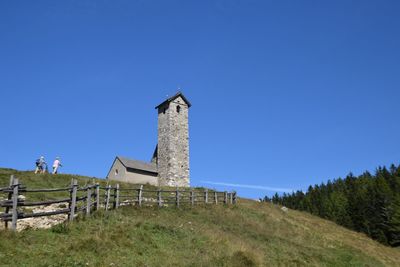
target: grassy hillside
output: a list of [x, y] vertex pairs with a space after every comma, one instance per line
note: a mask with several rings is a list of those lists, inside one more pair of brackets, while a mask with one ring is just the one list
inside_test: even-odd
[[[118, 210], [107, 212], [98, 212], [88, 219], [82, 218], [70, 225], [58, 225], [49, 230], [27, 230], [20, 233], [0, 232], [0, 266], [375, 266], [400, 266], [400, 251], [380, 244], [368, 238], [364, 235], [347, 230], [334, 224], [305, 213], [291, 210], [284, 212], [278, 206], [243, 199], [239, 199], [237, 206], [200, 206], [192, 208], [146, 208], [124, 207]], [[47, 182], [42, 180], [53, 178], [54, 187], [72, 178], [66, 174], [64, 178], [59, 177], [36, 176], [33, 184], [47, 186]], [[8, 174], [0, 174], [1, 184], [8, 180]], [[80, 177], [85, 180], [90, 178]]]
[[[73, 178], [78, 180], [78, 184], [83, 186], [87, 183], [99, 182], [103, 186], [107, 184], [107, 180], [103, 179], [99, 179], [94, 177], [89, 177], [77, 175], [61, 174], [56, 175], [46, 174], [35, 174], [31, 171], [19, 171], [11, 169], [0, 168], [0, 187], [6, 187], [9, 183], [10, 175], [13, 175], [20, 180], [20, 183], [30, 188], [61, 188], [70, 186], [71, 182]], [[128, 184], [120, 183], [123, 187], [125, 186], [129, 186]], [[113, 181], [112, 184], [116, 184]]]
[[[117, 182], [113, 181], [108, 181], [104, 179], [100, 179], [93, 177], [89, 177], [77, 175], [60, 174], [56, 175], [46, 174], [35, 174], [31, 171], [19, 171], [11, 169], [0, 168], [0, 187], [7, 187], [9, 184], [10, 176], [13, 175], [18, 178], [20, 183], [30, 189], [35, 188], [65, 188], [71, 186], [71, 179], [77, 179], [80, 187], [88, 184], [99, 183], [103, 187], [109, 183], [114, 186]], [[25, 195], [29, 201], [40, 200], [45, 200], [69, 197], [69, 193], [65, 192], [56, 192], [54, 193], [25, 193]], [[136, 186], [131, 184], [118, 182], [121, 188], [131, 188]], [[155, 187], [150, 185], [144, 185], [144, 189], [155, 189]]]

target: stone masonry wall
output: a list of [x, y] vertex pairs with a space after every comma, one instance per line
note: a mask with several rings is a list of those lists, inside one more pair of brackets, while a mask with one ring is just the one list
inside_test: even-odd
[[[190, 170], [189, 163], [189, 136], [188, 113], [189, 108], [185, 102], [180, 96], [168, 104], [159, 108], [158, 113], [158, 168], [160, 185], [186, 187], [190, 186], [190, 179], [189, 174]], [[178, 113], [177, 109], [178, 105], [180, 109]]]

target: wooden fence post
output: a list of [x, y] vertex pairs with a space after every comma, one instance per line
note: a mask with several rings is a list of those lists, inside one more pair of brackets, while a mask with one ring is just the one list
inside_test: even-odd
[[87, 203], [86, 208], [86, 216], [90, 216], [91, 208], [91, 201], [92, 191], [90, 186], [87, 186], [87, 194], [86, 205]]
[[14, 179], [14, 175], [11, 175], [10, 177], [9, 186], [11, 187], [13, 184]]
[[177, 187], [176, 190], [176, 206], [179, 207], [180, 206], [179, 199], [179, 191]]
[[115, 202], [114, 206], [115, 204], [115, 209], [118, 209], [119, 205], [119, 194], [120, 196], [119, 184], [117, 184], [115, 190], [115, 199], [114, 204]]
[[96, 210], [99, 210], [100, 206], [100, 194], [99, 196], [100, 192], [100, 187], [99, 183], [96, 183]]
[[12, 188], [13, 188], [12, 203], [12, 220], [11, 229], [14, 231], [16, 231], [17, 226], [18, 214], [18, 196], [19, 186], [19, 182], [18, 178], [14, 178]]
[[76, 179], [72, 179], [72, 187], [71, 200], [70, 213], [69, 220], [72, 221], [73, 221], [75, 216], [76, 202], [76, 197], [78, 189], [78, 181]]
[[231, 192], [230, 195], [230, 204], [233, 204], [233, 192]]
[[[10, 178], [9, 184], [9, 188], [12, 188], [14, 179], [14, 175], [11, 175]], [[9, 191], [7, 200], [11, 200], [12, 198], [12, 192], [10, 192]], [[9, 212], [9, 209], [11, 208], [7, 207], [6, 206], [5, 213], [6, 214], [10, 213]], [[7, 230], [8, 226], [8, 221], [5, 221], [5, 227]]]
[[218, 194], [216, 190], [214, 193], [214, 202], [216, 206], [218, 203]]
[[71, 196], [70, 202], [70, 206], [69, 221], [73, 221], [74, 219], [76, 206], [77, 188], [78, 186], [77, 181], [76, 179], [72, 179], [71, 192], [70, 196]]
[[142, 184], [138, 190], [138, 204], [140, 208], [142, 205], [142, 198], [143, 186]]
[[108, 211], [109, 207], [110, 198], [110, 194], [111, 186], [109, 185], [107, 185], [106, 190], [106, 197], [105, 210]]
[[194, 202], [195, 198], [194, 197], [194, 193], [192, 189], [190, 192], [190, 197], [191, 205], [194, 206]]
[[227, 192], [225, 190], [224, 195], [224, 204], [227, 204], [228, 200]]
[[70, 221], [71, 213], [72, 198], [73, 186], [73, 179], [74, 181], [73, 177], [71, 180], [70, 191], [69, 190], [70, 195], [70, 199], [68, 205], [68, 207], [70, 211], [68, 214], [68, 221]]
[[161, 189], [158, 189], [157, 192], [157, 197], [158, 207], [162, 207], [162, 202], [161, 193], [162, 193]]
[[206, 205], [208, 202], [208, 189], [205, 189], [204, 194], [204, 199]]

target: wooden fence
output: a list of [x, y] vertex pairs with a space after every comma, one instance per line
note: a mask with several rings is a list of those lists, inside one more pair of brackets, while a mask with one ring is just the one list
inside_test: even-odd
[[[8, 187], [0, 188], [0, 193], [6, 194], [5, 200], [0, 201], [0, 207], [5, 208], [4, 212], [0, 213], [0, 220], [5, 223], [5, 228], [9, 228], [9, 222], [11, 222], [11, 229], [15, 231], [17, 227], [17, 221], [20, 219], [66, 214], [69, 221], [73, 221], [76, 216], [81, 213], [88, 217], [92, 211], [102, 209], [108, 210], [117, 208], [124, 205], [151, 206], [174, 206], [178, 207], [182, 205], [192, 206], [198, 204], [236, 204], [236, 192], [222, 192], [194, 189], [190, 189], [162, 190], [164, 189], [150, 190], [144, 189], [142, 184], [139, 188], [120, 188], [119, 183], [115, 186], [108, 185], [102, 188], [98, 183], [79, 187], [76, 179], [73, 179], [70, 186], [65, 188], [37, 189], [29, 189], [20, 184], [20, 180], [12, 175]], [[53, 193], [56, 192], [62, 192], [69, 193], [69, 197], [44, 201], [26, 201], [26, 198], [21, 198], [21, 195], [27, 193]], [[53, 211], [26, 213], [20, 209], [24, 207], [45, 206], [53, 204], [66, 204], [64, 208]]]

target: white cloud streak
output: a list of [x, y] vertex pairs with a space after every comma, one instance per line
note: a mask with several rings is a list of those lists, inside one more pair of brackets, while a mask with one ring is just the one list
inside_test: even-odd
[[239, 184], [230, 183], [220, 182], [204, 181], [202, 181], [200, 182], [213, 185], [228, 186], [240, 188], [245, 188], [262, 190], [274, 192], [291, 192], [294, 190], [287, 188], [280, 188], [265, 186], [257, 185]]

